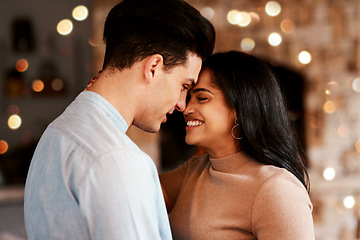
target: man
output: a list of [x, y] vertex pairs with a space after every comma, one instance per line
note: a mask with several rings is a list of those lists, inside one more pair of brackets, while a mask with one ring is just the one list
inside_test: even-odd
[[105, 23], [104, 36], [106, 47], [103, 69], [98, 78], [81, 93], [56, 120], [49, 125], [40, 140], [32, 160], [25, 187], [25, 224], [29, 239], [157, 239], [172, 239], [168, 219], [156, 168], [152, 160], [131, 141], [125, 133], [130, 125], [134, 125], [145, 131], [152, 132], [158, 131], [162, 122], [166, 122], [166, 114], [170, 114], [175, 110], [184, 111], [187, 90], [196, 82], [203, 60], [213, 52], [215, 34], [213, 26], [193, 8], [181, 0], [125, 0], [110, 11]]

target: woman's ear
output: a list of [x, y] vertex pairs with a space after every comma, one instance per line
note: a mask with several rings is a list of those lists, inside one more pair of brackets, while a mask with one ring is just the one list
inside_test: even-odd
[[146, 58], [145, 61], [144, 71], [145, 79], [150, 82], [151, 81], [156, 77], [159, 72], [163, 70], [163, 56], [159, 54], [155, 54]]

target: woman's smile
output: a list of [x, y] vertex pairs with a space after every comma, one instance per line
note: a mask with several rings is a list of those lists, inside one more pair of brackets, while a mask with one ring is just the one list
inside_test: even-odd
[[198, 120], [189, 120], [186, 122], [187, 126], [188, 127], [196, 127], [200, 126], [205, 122]]

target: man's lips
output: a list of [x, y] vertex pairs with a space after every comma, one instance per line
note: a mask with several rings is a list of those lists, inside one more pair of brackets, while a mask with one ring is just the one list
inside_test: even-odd
[[167, 120], [167, 116], [165, 115], [163, 120], [162, 123], [165, 123]]

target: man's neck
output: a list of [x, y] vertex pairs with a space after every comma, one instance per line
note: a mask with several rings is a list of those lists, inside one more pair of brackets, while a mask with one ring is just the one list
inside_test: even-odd
[[124, 118], [127, 123], [128, 127], [130, 127], [134, 119], [137, 110], [141, 100], [141, 87], [137, 86], [137, 77], [135, 72], [131, 69], [127, 69], [120, 71], [104, 70], [93, 82], [90, 86], [86, 87], [88, 91], [92, 91], [97, 93], [103, 97], [111, 104], [115, 107]]

